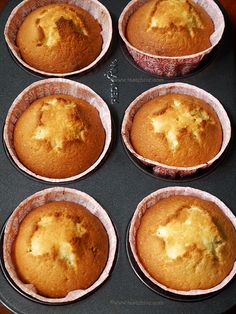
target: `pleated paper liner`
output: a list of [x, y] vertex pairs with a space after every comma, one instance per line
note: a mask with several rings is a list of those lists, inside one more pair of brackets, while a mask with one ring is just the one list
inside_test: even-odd
[[[107, 280], [110, 275], [115, 260], [117, 247], [117, 238], [115, 230], [111, 220], [106, 212], [99, 203], [86, 193], [74, 189], [59, 187], [53, 187], [55, 188], [45, 189], [30, 196], [20, 203], [7, 221], [4, 232], [3, 249], [3, 271], [8, 280], [15, 289], [29, 298], [40, 303], [55, 304], [63, 304], [72, 302], [81, 299], [95, 291], [101, 285]], [[20, 224], [28, 213], [35, 208], [52, 201], [67, 201], [76, 203], [81, 205], [88, 209], [91, 213], [97, 217], [103, 225], [108, 235], [109, 241], [109, 250], [108, 259], [105, 267], [98, 279], [88, 288], [83, 290], [82, 289], [69, 292], [64, 298], [49, 298], [39, 295], [33, 284], [26, 284], [21, 281], [18, 276], [12, 258], [12, 246], [16, 237], [17, 236]]]
[[[107, 105], [98, 94], [97, 94], [90, 88], [83, 84], [69, 80], [60, 78], [53, 78], [35, 82], [22, 91], [14, 101], [8, 112], [5, 123], [3, 135], [5, 144], [10, 157], [19, 169], [34, 178], [44, 181], [54, 183], [64, 183], [80, 179], [94, 171], [101, 163], [107, 154], [112, 141], [112, 125], [110, 112]], [[66, 94], [86, 101], [97, 109], [106, 135], [104, 147], [102, 152], [94, 164], [92, 165], [86, 170], [74, 176], [60, 179], [44, 177], [32, 172], [23, 165], [18, 158], [14, 148], [13, 139], [14, 128], [17, 121], [23, 112], [30, 106], [32, 102], [39, 98], [50, 95], [55, 95], [57, 94]]]
[[[211, 169], [211, 167], [217, 164], [223, 156], [230, 141], [231, 135], [231, 125], [227, 114], [221, 103], [213, 96], [207, 92], [195, 86], [183, 83], [171, 83], [167, 84], [163, 84], [152, 88], [139, 95], [127, 108], [123, 119], [121, 132], [123, 143], [134, 161], [138, 160], [138, 166], [144, 164], [143, 168], [156, 177], [160, 177], [172, 179], [197, 177], [200, 173]], [[134, 116], [141, 106], [159, 95], [175, 94], [177, 93], [184, 94], [196, 97], [204, 101], [210, 105], [216, 113], [221, 124], [223, 137], [221, 148], [219, 152], [210, 160], [203, 164], [190, 167], [179, 167], [166, 165], [162, 163], [145, 158], [137, 153], [133, 147], [130, 138], [130, 133]]]
[[222, 282], [211, 288], [186, 291], [175, 290], [162, 284], [153, 278], [144, 267], [139, 259], [136, 247], [136, 235], [139, 228], [142, 217], [148, 208], [156, 204], [160, 200], [173, 195], [183, 195], [196, 197], [207, 201], [214, 202], [231, 222], [236, 231], [236, 218], [229, 208], [220, 200], [216, 197], [204, 191], [187, 187], [166, 187], [158, 190], [145, 197], [138, 205], [135, 211], [128, 228], [126, 241], [127, 251], [130, 263], [136, 274], [145, 285], [155, 292], [165, 297], [179, 301], [185, 301], [189, 302], [198, 301], [211, 297], [220, 292], [232, 280], [236, 273], [236, 261], [235, 261], [232, 269]]
[[[6, 23], [4, 33], [7, 44], [11, 52], [18, 62], [22, 65], [27, 69], [45, 76], [65, 77], [67, 76], [84, 73], [93, 68], [101, 61], [107, 52], [110, 46], [113, 32], [112, 26], [112, 22], [110, 14], [106, 8], [103, 4], [96, 0], [29, 0], [25, 0], [15, 7], [15, 8], [11, 13]], [[24, 61], [21, 57], [19, 49], [16, 45], [15, 41], [18, 30], [25, 18], [30, 12], [38, 8], [53, 3], [65, 3], [73, 5], [78, 6], [89, 12], [99, 23], [102, 29], [101, 34], [103, 41], [102, 49], [98, 57], [91, 63], [85, 67], [78, 70], [72, 72], [62, 73], [53, 73], [40, 70], [31, 66]]]
[[144, 70], [158, 76], [173, 77], [179, 76], [183, 76], [194, 70], [198, 67], [200, 62], [205, 58], [220, 41], [224, 32], [225, 24], [223, 15], [220, 9], [217, 5], [213, 0], [193, 0], [194, 2], [199, 4], [208, 14], [211, 18], [213, 22], [215, 29], [213, 33], [210, 37], [211, 47], [203, 51], [190, 55], [176, 57], [164, 56], [160, 56], [147, 53], [140, 50], [136, 48], [130, 44], [126, 37], [126, 28], [129, 18], [135, 11], [149, 0], [131, 0], [124, 9], [120, 16], [119, 21], [119, 32], [122, 39], [126, 46], [128, 51], [136, 63]]

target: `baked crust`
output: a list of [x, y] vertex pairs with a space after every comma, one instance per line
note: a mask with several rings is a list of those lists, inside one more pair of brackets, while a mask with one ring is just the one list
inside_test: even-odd
[[97, 110], [91, 105], [85, 101], [71, 96], [58, 94], [44, 97], [33, 102], [20, 117], [17, 121], [14, 131], [14, 147], [19, 160], [30, 170], [39, 175], [51, 178], [63, 178], [72, 176], [80, 173], [86, 170], [97, 160], [103, 149], [105, 141], [105, 132]]
[[182, 94], [168, 94], [163, 96], [159, 96], [144, 104], [137, 112], [134, 117], [130, 134], [131, 142], [136, 152], [142, 156], [151, 160], [172, 166], [185, 167], [195, 166], [206, 162], [212, 159], [220, 150], [222, 143], [222, 130], [220, 122], [214, 110], [205, 102], [193, 96]]
[[143, 5], [131, 15], [127, 23], [126, 34], [127, 38], [131, 45], [142, 51], [155, 55], [164, 56], [184, 56], [194, 54], [203, 51], [211, 46], [210, 37], [214, 30], [213, 22], [204, 9], [199, 5], [190, 0], [151, 0]]
[[185, 291], [199, 289], [208, 289], [220, 283], [230, 272], [236, 259], [235, 244], [236, 246], [236, 233], [232, 224], [220, 209], [214, 203], [190, 196], [181, 196], [179, 195], [166, 198], [159, 201], [154, 205], [147, 209], [142, 218], [137, 234], [136, 242], [138, 255], [141, 262], [152, 277], [156, 280], [169, 288]]
[[95, 60], [100, 53], [102, 48], [101, 26], [88, 12], [79, 7], [67, 4], [51, 4], [36, 9], [27, 16], [19, 28], [16, 39], [16, 43], [19, 48], [23, 60], [31, 66], [40, 70], [55, 73], [62, 73], [71, 72], [85, 67]]
[[85, 289], [92, 285], [98, 278], [106, 264], [108, 256], [109, 243], [107, 234], [102, 224], [97, 217], [93, 215], [83, 206], [70, 202], [61, 201], [48, 203], [33, 210], [25, 217], [20, 226], [19, 231], [13, 246], [13, 259], [20, 279], [25, 283], [33, 284], [37, 290], [39, 294], [47, 297], [58, 298], [66, 296], [70, 291], [80, 289]]

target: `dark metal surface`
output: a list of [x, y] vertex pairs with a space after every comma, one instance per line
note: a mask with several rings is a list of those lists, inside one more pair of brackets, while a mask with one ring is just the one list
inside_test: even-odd
[[[114, 142], [111, 151], [104, 164], [91, 175], [82, 180], [67, 184], [67, 186], [86, 192], [96, 199], [108, 212], [118, 230], [119, 244], [119, 250], [116, 264], [111, 276], [105, 284], [93, 294], [82, 300], [71, 304], [58, 306], [42, 305], [29, 300], [21, 295], [10, 285], [0, 270], [0, 300], [15, 313], [34, 314], [40, 314], [46, 312], [50, 314], [59, 313], [68, 314], [79, 313], [84, 314], [95, 313], [164, 313], [188, 314], [209, 313], [224, 313], [236, 305], [236, 279], [220, 293], [206, 300], [195, 302], [184, 302], [169, 300], [153, 292], [142, 283], [130, 267], [126, 253], [125, 242], [127, 225], [137, 205], [145, 196], [162, 187], [178, 185], [186, 185], [205, 190], [218, 197], [228, 205], [236, 215], [236, 195], [235, 191], [236, 175], [236, 147], [234, 137], [232, 143], [232, 147], [223, 161], [219, 164], [215, 170], [202, 177], [190, 182], [166, 181], [146, 175], [131, 162], [123, 148], [120, 135], [120, 128], [123, 115], [125, 110], [131, 101], [144, 91], [159, 84], [176, 81], [193, 84], [211, 93], [221, 101], [230, 117], [234, 131], [236, 116], [236, 76], [234, 56], [228, 18], [226, 18], [226, 29], [222, 43], [209, 63], [201, 70], [184, 78], [172, 79], [157, 78], [137, 68], [124, 55], [117, 32], [117, 20], [123, 8], [128, 1], [101, 0], [108, 8], [112, 16], [114, 27], [114, 32], [112, 48], [105, 58], [96, 68], [82, 76], [73, 76], [71, 79], [84, 83], [93, 89], [106, 101], [110, 108], [116, 129]], [[20, 1], [11, 0], [0, 15], [0, 129], [2, 129], [8, 109], [15, 98], [26, 86], [42, 78], [25, 70], [17, 64], [11, 56], [3, 38], [3, 29], [10, 12]], [[5, 153], [2, 142], [0, 145], [0, 228], [17, 205], [28, 196], [51, 185], [33, 180], [15, 169]]]

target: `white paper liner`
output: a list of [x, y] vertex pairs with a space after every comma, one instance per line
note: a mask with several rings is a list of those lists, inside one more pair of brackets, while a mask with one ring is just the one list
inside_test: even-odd
[[213, 0], [192, 0], [201, 6], [208, 14], [211, 18], [213, 22], [215, 29], [213, 33], [210, 37], [211, 46], [203, 51], [190, 55], [173, 57], [163, 56], [154, 55], [140, 50], [136, 48], [130, 44], [126, 37], [126, 28], [129, 18], [135, 11], [149, 0], [131, 0], [128, 4], [124, 9], [120, 16], [118, 25], [119, 29], [119, 33], [127, 48], [129, 52], [137, 63], [145, 70], [157, 75], [170, 77], [178, 75], [184, 75], [188, 73], [198, 66], [200, 62], [205, 56], [211, 52], [214, 47], [218, 44], [222, 37], [224, 31], [225, 25], [223, 14], [217, 5]]
[[[113, 29], [112, 28], [112, 22], [111, 17], [109, 12], [103, 4], [96, 0], [31, 0], [25, 0], [15, 7], [11, 13], [7, 21], [4, 32], [6, 43], [7, 41], [8, 46], [16, 59], [25, 67], [28, 69], [46, 76], [50, 76], [63, 77], [67, 76], [81, 73], [86, 71], [94, 67], [104, 56], [108, 50], [111, 42]], [[73, 5], [78, 6], [89, 12], [100, 24], [102, 29], [101, 34], [103, 41], [102, 50], [98, 57], [91, 63], [85, 67], [75, 71], [63, 73], [53, 73], [45, 71], [40, 70], [31, 66], [22, 60], [19, 50], [15, 42], [17, 33], [20, 26], [27, 15], [32, 11], [42, 6], [48, 5], [52, 3], [65, 3]]]
[[[126, 110], [122, 124], [121, 134], [124, 142], [128, 150], [137, 158], [146, 165], [152, 166], [154, 173], [166, 176], [174, 177], [177, 175], [184, 176], [194, 174], [199, 169], [203, 169], [208, 167], [218, 160], [224, 152], [229, 143], [231, 136], [231, 125], [227, 114], [221, 103], [213, 96], [209, 93], [195, 86], [183, 83], [176, 83], [163, 84], [152, 88], [144, 92], [133, 101]], [[220, 151], [210, 160], [206, 163], [190, 167], [181, 167], [169, 166], [143, 157], [135, 151], [130, 140], [130, 133], [134, 116], [141, 106], [157, 96], [169, 94], [173, 94], [175, 93], [186, 94], [201, 99], [210, 105], [216, 113], [221, 124], [223, 136], [222, 145]]]
[[[4, 234], [3, 255], [6, 269], [11, 278], [20, 289], [27, 294], [41, 301], [51, 303], [62, 303], [74, 301], [84, 296], [99, 287], [108, 277], [111, 271], [115, 257], [117, 245], [117, 237], [112, 223], [107, 213], [95, 199], [83, 192], [74, 189], [59, 187], [55, 187], [38, 192], [30, 196], [20, 203], [16, 209], [15, 209], [7, 222]], [[83, 290], [82, 289], [69, 292], [64, 298], [49, 298], [39, 295], [36, 291], [35, 287], [31, 284], [24, 284], [18, 277], [12, 258], [12, 246], [16, 237], [17, 236], [20, 224], [28, 213], [35, 208], [53, 201], [67, 201], [79, 204], [85, 207], [100, 220], [107, 232], [109, 240], [109, 253], [107, 263], [99, 278], [88, 288]]]
[[[50, 182], [66, 182], [76, 180], [86, 175], [95, 169], [100, 163], [108, 151], [111, 142], [112, 134], [112, 127], [110, 111], [107, 105], [100, 96], [87, 86], [83, 84], [66, 79], [57, 78], [48, 79], [39, 81], [32, 84], [22, 91], [14, 101], [8, 112], [5, 123], [3, 136], [8, 151], [15, 164], [22, 170], [28, 174], [38, 179]], [[74, 176], [60, 179], [50, 178], [38, 175], [27, 168], [20, 162], [14, 149], [13, 136], [15, 124], [23, 112], [30, 106], [32, 102], [39, 98], [50, 95], [55, 95], [58, 94], [63, 94], [72, 96], [86, 101], [97, 109], [106, 134], [105, 142], [103, 150], [96, 162], [83, 172]]]
[[219, 290], [229, 283], [236, 273], [236, 260], [231, 271], [228, 275], [222, 282], [215, 286], [209, 289], [204, 289], [184, 291], [172, 289], [167, 287], [151, 277], [151, 276], [146, 270], [139, 259], [136, 248], [136, 236], [142, 217], [148, 208], [156, 204], [159, 200], [175, 195], [183, 195], [197, 197], [202, 199], [208, 201], [212, 202], [217, 205], [228, 218], [236, 230], [236, 218], [227, 206], [220, 200], [214, 196], [207, 192], [192, 188], [188, 187], [166, 187], [158, 190], [152, 193], [143, 199], [138, 205], [136, 209], [132, 218], [130, 227], [129, 236], [129, 242], [131, 249], [133, 255], [139, 267], [146, 277], [150, 280], [156, 285], [160, 287], [164, 290], [173, 293], [181, 295], [192, 295], [190, 296], [201, 295], [211, 293]]

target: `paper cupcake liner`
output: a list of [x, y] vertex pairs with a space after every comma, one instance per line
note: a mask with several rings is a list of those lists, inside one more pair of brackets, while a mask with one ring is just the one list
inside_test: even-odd
[[129, 233], [129, 242], [131, 250], [135, 260], [139, 267], [146, 277], [150, 280], [156, 285], [166, 291], [177, 294], [182, 295], [196, 296], [199, 295], [208, 294], [219, 290], [226, 286], [236, 273], [236, 261], [231, 271], [228, 275], [222, 282], [215, 286], [209, 289], [200, 290], [194, 290], [184, 291], [172, 289], [167, 287], [151, 277], [151, 276], [146, 270], [139, 259], [136, 248], [136, 235], [140, 225], [143, 216], [147, 209], [156, 204], [159, 200], [175, 195], [183, 195], [197, 197], [202, 199], [208, 201], [212, 202], [218, 206], [231, 222], [236, 230], [236, 218], [227, 206], [220, 200], [214, 196], [204, 191], [199, 190], [188, 187], [168, 187], [156, 191], [144, 198], [138, 205], [136, 209], [132, 218]]
[[213, 0], [192, 0], [201, 6], [208, 14], [211, 18], [213, 22], [215, 29], [214, 33], [210, 37], [211, 47], [201, 52], [195, 54], [177, 57], [159, 56], [144, 52], [136, 48], [130, 44], [126, 37], [126, 26], [128, 22], [129, 18], [135, 11], [149, 0], [131, 0], [128, 4], [124, 9], [120, 17], [118, 26], [120, 35], [133, 59], [144, 70], [156, 75], [169, 77], [180, 76], [186, 75], [197, 67], [202, 59], [211, 52], [214, 47], [218, 44], [223, 34], [225, 26], [224, 18], [222, 12]]
[[[50, 303], [62, 303], [75, 301], [90, 293], [101, 285], [109, 276], [114, 262], [117, 245], [117, 237], [112, 223], [106, 211], [92, 197], [85, 193], [74, 189], [58, 187], [55, 187], [38, 192], [30, 196], [19, 204], [10, 217], [7, 222], [4, 234], [3, 251], [4, 262], [7, 271], [13, 281], [23, 292], [40, 301]], [[24, 284], [18, 277], [12, 258], [12, 246], [18, 233], [19, 227], [22, 221], [31, 210], [52, 201], [67, 201], [79, 204], [85, 207], [100, 220], [107, 232], [109, 240], [109, 253], [107, 263], [99, 278], [88, 288], [83, 290], [82, 289], [71, 291], [63, 298], [50, 298], [44, 297], [38, 294], [35, 288], [32, 284]]]
[[[96, 0], [36, 0], [25, 0], [15, 7], [8, 19], [5, 28], [4, 33], [7, 44], [14, 56], [22, 65], [28, 69], [46, 76], [50, 76], [63, 77], [76, 74], [79, 74], [91, 69], [102, 59], [108, 50], [111, 42], [113, 29], [112, 28], [112, 22], [111, 17], [109, 12], [103, 4]], [[73, 5], [78, 6], [89, 12], [99, 23], [102, 29], [101, 34], [103, 41], [102, 50], [98, 57], [91, 63], [85, 67], [81, 69], [72, 72], [60, 73], [53, 73], [40, 70], [31, 66], [22, 60], [19, 49], [16, 45], [15, 41], [18, 30], [23, 21], [28, 14], [32, 11], [38, 8], [53, 3], [65, 3]]]
[[[66, 182], [76, 180], [88, 174], [92, 171], [101, 163], [107, 152], [111, 143], [112, 133], [112, 127], [110, 111], [107, 105], [100, 96], [87, 86], [83, 84], [69, 80], [60, 78], [53, 78], [39, 81], [32, 84], [22, 91], [14, 101], [8, 112], [5, 123], [3, 137], [8, 151], [15, 164], [26, 173], [37, 179], [55, 183]], [[31, 171], [22, 164], [18, 158], [14, 148], [13, 138], [15, 125], [17, 121], [22, 114], [31, 104], [34, 100], [50, 95], [55, 95], [58, 94], [63, 94], [72, 96], [86, 101], [97, 109], [106, 134], [105, 142], [103, 150], [96, 162], [83, 172], [71, 177], [58, 179], [41, 176]]]
[[[231, 125], [227, 114], [221, 103], [213, 96], [207, 92], [195, 86], [183, 83], [170, 83], [157, 86], [150, 89], [138, 96], [129, 106], [126, 110], [123, 120], [121, 134], [125, 145], [129, 152], [141, 161], [145, 165], [153, 167], [154, 174], [173, 178], [178, 176], [183, 177], [195, 174], [199, 170], [208, 168], [220, 158], [228, 146], [231, 136]], [[181, 167], [169, 166], [143, 157], [136, 152], [132, 145], [130, 138], [130, 133], [134, 116], [143, 104], [158, 96], [169, 94], [173, 94], [175, 93], [186, 94], [201, 99], [210, 105], [216, 113], [221, 124], [223, 137], [222, 144], [220, 151], [216, 154], [214, 158], [203, 164], [190, 167]]]

